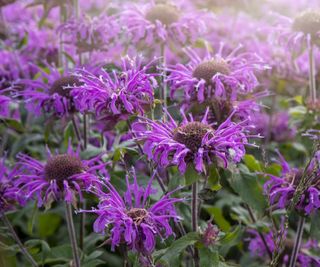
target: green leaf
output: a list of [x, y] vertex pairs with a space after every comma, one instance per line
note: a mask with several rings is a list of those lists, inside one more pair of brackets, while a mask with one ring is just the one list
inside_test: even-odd
[[40, 214], [38, 218], [38, 233], [41, 238], [49, 237], [50, 236], [56, 233], [56, 231], [58, 228], [61, 222], [61, 218], [58, 214], [52, 213], [43, 213], [45, 214]]
[[203, 247], [199, 249], [200, 257], [200, 266], [213, 267], [219, 267], [219, 254], [217, 250], [215, 250], [205, 247]]
[[222, 187], [220, 183], [220, 176], [219, 172], [217, 168], [213, 166], [212, 165], [209, 169], [209, 171], [208, 184], [211, 190], [215, 191], [219, 191]]
[[17, 49], [20, 49], [28, 43], [28, 32], [25, 32], [24, 36], [19, 42], [17, 46]]
[[266, 200], [263, 194], [262, 186], [258, 183], [257, 175], [250, 173], [246, 166], [241, 164], [239, 167], [239, 172], [231, 174], [230, 184], [234, 191], [238, 193], [244, 202], [257, 211], [262, 214], [267, 206]]
[[247, 155], [244, 156], [244, 161], [246, 165], [249, 169], [252, 172], [256, 172], [254, 171], [261, 172], [262, 170], [262, 169], [259, 161], [255, 159], [256, 158], [252, 155], [247, 154]]
[[187, 169], [185, 173], [185, 185], [187, 186], [191, 185], [200, 179], [201, 175], [196, 171], [193, 165], [194, 164], [189, 164], [187, 167]]
[[240, 226], [237, 226], [233, 231], [225, 234], [220, 240], [221, 246], [220, 250], [220, 254], [224, 255], [225, 256], [229, 251], [231, 247], [238, 245], [241, 241], [244, 231], [244, 227]]
[[21, 123], [21, 122], [18, 121], [10, 118], [1, 118], [0, 121], [2, 123], [9, 128], [10, 128], [18, 132], [22, 133], [26, 130], [25, 129]]
[[215, 222], [219, 227], [221, 230], [226, 232], [230, 230], [231, 226], [229, 222], [225, 218], [223, 215], [222, 209], [218, 207], [210, 206], [204, 206], [204, 207], [207, 211], [213, 218]]
[[190, 232], [184, 236], [179, 239], [175, 240], [160, 259], [160, 260], [172, 265], [168, 265], [171, 266], [175, 266], [171, 264], [173, 263], [188, 246], [193, 245], [198, 241], [200, 240], [200, 236], [199, 233], [194, 232]]

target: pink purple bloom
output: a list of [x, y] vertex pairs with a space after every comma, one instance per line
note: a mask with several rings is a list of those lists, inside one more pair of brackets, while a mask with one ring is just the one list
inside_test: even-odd
[[[170, 225], [170, 220], [179, 220], [174, 208], [174, 204], [183, 200], [176, 198], [171, 198], [172, 193], [168, 193], [161, 197], [161, 199], [150, 205], [150, 196], [155, 192], [152, 188], [153, 176], [150, 180], [146, 188], [144, 188], [138, 185], [137, 178], [134, 170], [126, 176], [127, 190], [123, 195], [119, 193], [113, 185], [108, 181], [104, 182], [108, 192], [106, 193], [99, 188], [92, 188], [93, 193], [97, 195], [99, 199], [99, 204], [97, 208], [90, 211], [99, 215], [94, 224], [94, 231], [103, 234], [106, 232], [110, 233], [110, 238], [113, 250], [121, 244], [127, 245], [129, 249], [141, 253], [145, 256], [150, 255], [155, 248], [156, 242], [156, 237], [160, 237], [162, 241], [166, 240], [169, 236], [173, 235], [173, 231]], [[132, 185], [129, 180], [130, 175], [134, 176]]]
[[73, 44], [77, 48], [77, 52], [80, 53], [89, 52], [95, 50], [100, 50], [104, 51], [109, 49], [111, 47], [115, 44], [111, 44], [118, 35], [120, 31], [119, 23], [114, 16], [99, 15], [101, 16], [91, 18], [87, 16], [83, 15], [80, 19], [73, 19], [61, 25], [58, 29], [61, 35], [65, 36], [67, 39], [64, 41], [69, 44]]
[[316, 9], [308, 9], [298, 14], [295, 18], [291, 18], [279, 15], [279, 22], [276, 29], [279, 33], [279, 41], [282, 42], [287, 43], [288, 47], [296, 50], [300, 50], [307, 45], [309, 48], [312, 42], [319, 41], [320, 33], [320, 11]]
[[[300, 250], [298, 254], [297, 262], [297, 266], [304, 267], [320, 267], [320, 258], [310, 254], [305, 251], [316, 250], [320, 247], [316, 240], [309, 240], [306, 242], [302, 243]], [[265, 255], [268, 255], [267, 250], [260, 236], [256, 230], [249, 230], [248, 233], [250, 234], [249, 243], [248, 247], [252, 257], [258, 257], [261, 259], [268, 260]], [[281, 258], [281, 262], [285, 265], [289, 263], [290, 256], [293, 248], [294, 244], [293, 240], [287, 239], [285, 243], [284, 252]], [[272, 252], [275, 250], [274, 237], [273, 233], [271, 231], [263, 234], [263, 236], [270, 251]]]
[[[310, 186], [303, 193], [298, 202], [295, 208], [299, 211], [309, 215], [316, 210], [320, 208], [320, 188], [319, 184], [318, 177], [320, 173], [319, 166], [317, 162], [317, 158], [313, 158], [307, 169], [305, 174], [302, 170], [296, 168], [292, 168], [282, 155], [278, 152], [280, 160], [279, 162], [282, 167], [281, 177], [269, 174], [266, 174], [271, 178], [264, 184], [264, 189], [265, 193], [269, 196], [269, 200], [272, 205], [275, 204], [278, 208], [283, 209], [289, 206], [302, 177], [305, 175], [309, 175], [311, 180]], [[315, 177], [312, 175], [315, 171], [317, 174]]]
[[252, 53], [242, 53], [237, 55], [240, 46], [233, 51], [226, 57], [222, 56], [223, 45], [221, 45], [219, 50], [215, 55], [211, 55], [208, 50], [206, 54], [202, 59], [194, 50], [189, 49], [185, 50], [191, 61], [187, 65], [179, 64], [166, 68], [170, 74], [167, 79], [171, 86], [171, 97], [173, 98], [177, 90], [183, 90], [186, 101], [196, 99], [201, 103], [213, 97], [231, 100], [232, 101], [236, 100], [238, 95], [252, 93], [259, 83], [255, 75], [255, 71], [260, 71], [268, 68], [257, 55]]
[[253, 120], [254, 126], [255, 124], [254, 132], [261, 135], [269, 141], [282, 142], [290, 141], [294, 139], [296, 135], [297, 131], [296, 127], [289, 122], [290, 118], [289, 114], [286, 112], [278, 112], [270, 115], [266, 113], [259, 113], [254, 116]]
[[145, 128], [135, 130], [138, 140], [144, 141], [144, 145], [143, 149], [148, 158], [153, 160], [161, 166], [166, 167], [172, 165], [177, 165], [181, 173], [185, 173], [188, 163], [193, 163], [197, 172], [204, 172], [206, 164], [212, 164], [216, 162], [221, 163], [226, 168], [228, 165], [228, 161], [239, 162], [245, 154], [245, 145], [249, 145], [246, 132], [245, 122], [235, 123], [231, 121], [232, 115], [215, 129], [212, 124], [208, 124], [207, 119], [208, 109], [201, 121], [194, 121], [192, 114], [189, 115], [189, 119], [182, 113], [183, 119], [182, 123], [177, 124], [171, 116], [167, 113], [169, 118], [168, 122], [154, 121], [144, 118], [136, 124], [145, 124]]
[[161, 3], [157, 4], [151, 1], [146, 4], [141, 4], [129, 5], [125, 10], [120, 13], [121, 21], [125, 26], [127, 31], [131, 37], [133, 44], [143, 40], [148, 45], [153, 45], [158, 42], [162, 43], [166, 43], [169, 41], [176, 43], [184, 44], [187, 42], [194, 42], [207, 31], [207, 26], [213, 19], [210, 13], [192, 10], [190, 13], [184, 8], [180, 8], [174, 4], [168, 3]]
[[108, 174], [106, 170], [106, 163], [101, 160], [101, 154], [88, 160], [81, 160], [78, 148], [77, 151], [73, 151], [70, 143], [66, 154], [53, 154], [48, 150], [47, 161], [44, 163], [25, 154], [18, 154], [18, 176], [15, 182], [15, 186], [19, 188], [17, 192], [19, 199], [22, 204], [32, 199], [36, 199], [39, 207], [44, 206], [50, 206], [51, 202], [63, 200], [76, 206], [77, 200], [83, 201], [83, 196], [82, 191], [86, 190], [93, 184], [98, 184], [99, 182], [98, 173], [108, 177]]
[[121, 71], [114, 70], [110, 73], [102, 69], [98, 76], [84, 69], [80, 69], [75, 73], [76, 77], [84, 84], [81, 86], [74, 86], [72, 93], [76, 106], [81, 112], [94, 112], [99, 119], [106, 117], [133, 114], [144, 114], [144, 110], [149, 107], [153, 103], [154, 93], [154, 88], [158, 85], [153, 74], [148, 73], [148, 71], [151, 66], [152, 62], [147, 65], [143, 66], [140, 59], [132, 59], [128, 58], [122, 60], [122, 67]]
[[59, 70], [53, 66], [47, 65], [49, 72], [48, 74], [44, 69], [38, 68], [40, 75], [37, 79], [22, 79], [21, 82], [26, 88], [22, 91], [17, 93], [18, 96], [22, 96], [24, 98], [27, 108], [35, 114], [38, 115], [42, 112], [47, 113], [52, 113], [56, 116], [60, 117], [65, 116], [71, 114], [75, 111], [75, 107], [74, 102], [70, 94], [71, 87], [82, 84], [76, 76], [66, 71], [61, 74]]

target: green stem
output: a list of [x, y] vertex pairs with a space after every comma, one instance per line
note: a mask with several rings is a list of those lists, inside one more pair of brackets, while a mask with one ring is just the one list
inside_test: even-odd
[[315, 71], [315, 67], [314, 50], [314, 46], [312, 42], [312, 40], [309, 49], [309, 83], [310, 95], [313, 105], [316, 101], [316, 97], [317, 99], [316, 92], [316, 88]]
[[69, 237], [72, 249], [73, 257], [73, 261], [74, 267], [79, 267], [81, 266], [80, 261], [79, 254], [78, 250], [76, 237], [74, 224], [73, 219], [72, 208], [71, 204], [66, 202], [65, 205], [65, 214], [66, 218]]
[[[198, 230], [198, 185], [196, 181], [192, 186], [192, 230], [195, 232], [199, 231]], [[200, 264], [199, 253], [198, 249], [195, 244], [194, 247], [194, 266], [196, 267], [200, 267]]]
[[291, 255], [289, 267], [295, 267], [299, 251], [301, 246], [301, 242], [303, 234], [303, 231], [305, 219], [304, 217], [300, 217], [299, 220], [297, 230], [296, 237], [292, 253]]
[[5, 225], [8, 229], [12, 237], [18, 245], [23, 255], [26, 257], [33, 267], [38, 267], [38, 265], [26, 248], [22, 243], [20, 239], [16, 233], [11, 223], [3, 211], [0, 214], [1, 218]]
[[78, 141], [80, 145], [81, 150], [84, 150], [84, 146], [83, 146], [81, 138], [81, 134], [77, 123], [74, 116], [72, 116], [72, 121], [74, 132]]
[[[163, 101], [163, 105], [166, 110], [167, 107], [167, 87], [166, 76], [166, 72], [167, 71], [163, 70], [163, 83], [161, 89], [161, 97]], [[161, 56], [163, 60], [163, 66], [161, 67], [165, 68], [166, 66], [166, 47], [165, 43], [162, 43], [160, 49], [161, 47]], [[166, 117], [165, 113], [163, 116], [164, 120]]]

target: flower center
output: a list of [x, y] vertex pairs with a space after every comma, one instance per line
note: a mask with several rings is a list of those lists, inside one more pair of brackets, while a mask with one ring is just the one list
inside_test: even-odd
[[154, 23], [158, 20], [159, 21], [163, 24], [167, 26], [168, 26], [173, 23], [178, 21], [179, 19], [179, 15], [176, 8], [175, 7], [170, 5], [169, 5], [160, 4], [156, 5], [152, 8], [146, 13], [146, 19]]
[[197, 152], [198, 150], [201, 146], [203, 137], [205, 136], [205, 134], [214, 130], [208, 125], [204, 124], [200, 122], [191, 122], [183, 126], [177, 127], [174, 131], [173, 139], [178, 142], [183, 144], [193, 152]]
[[301, 13], [296, 17], [293, 23], [292, 27], [294, 31], [302, 32], [306, 34], [310, 34], [314, 36], [320, 31], [320, 11], [315, 11], [309, 10]]
[[76, 174], [77, 174], [81, 173], [84, 169], [84, 167], [80, 159], [74, 156], [73, 156], [66, 154], [60, 154], [62, 155], [57, 155], [49, 159], [46, 164], [44, 170], [46, 179], [49, 180], [56, 180], [61, 182], [62, 181]]
[[78, 78], [75, 76], [65, 76], [58, 79], [54, 82], [49, 90], [49, 94], [52, 95], [55, 93], [59, 94], [59, 95], [67, 98], [70, 97], [70, 88], [66, 88], [66, 87], [73, 86], [79, 86], [83, 85], [83, 82], [80, 82]]
[[131, 208], [127, 213], [128, 216], [133, 220], [135, 224], [140, 225], [145, 219], [148, 215], [148, 211], [146, 209], [140, 208]]
[[16, 0], [0, 0], [0, 7], [1, 7], [14, 3]]
[[212, 60], [203, 62], [198, 65], [193, 72], [193, 77], [199, 79], [197, 80], [203, 79], [208, 85], [212, 82], [211, 80], [214, 75], [218, 73], [225, 74], [223, 75], [227, 75], [231, 72], [230, 71], [228, 64], [224, 60], [220, 59], [218, 60], [214, 59]]

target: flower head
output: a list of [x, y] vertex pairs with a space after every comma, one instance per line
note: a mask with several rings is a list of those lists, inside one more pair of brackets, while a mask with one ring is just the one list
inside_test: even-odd
[[156, 244], [156, 237], [160, 237], [163, 241], [171, 235], [173, 235], [173, 231], [169, 223], [171, 219], [178, 220], [179, 218], [176, 213], [174, 207], [174, 203], [181, 202], [183, 199], [173, 198], [169, 196], [173, 193], [168, 193], [153, 204], [148, 204], [151, 196], [154, 192], [152, 185], [153, 176], [150, 180], [146, 188], [144, 188], [138, 185], [136, 175], [133, 169], [132, 175], [134, 180], [132, 185], [129, 181], [129, 175], [126, 176], [127, 190], [123, 196], [119, 193], [109, 181], [105, 181], [105, 186], [108, 190], [107, 194], [98, 188], [91, 189], [99, 198], [99, 206], [91, 211], [99, 216], [94, 223], [94, 231], [101, 233], [110, 232], [110, 236], [112, 249], [121, 244], [125, 244], [134, 251], [138, 251], [144, 255], [148, 255], [152, 253]]
[[137, 43], [142, 40], [148, 45], [151, 45], [157, 42], [161, 42], [162, 43], [170, 41], [177, 43], [184, 44], [187, 42], [193, 42], [200, 36], [206, 32], [208, 23], [212, 18], [208, 13], [197, 11], [188, 12], [184, 9], [178, 7], [178, 6], [168, 3], [154, 3], [153, 1], [149, 3], [141, 5], [134, 5], [129, 7], [120, 14], [122, 23], [124, 24], [134, 43]]
[[206, 229], [204, 231], [202, 235], [202, 239], [205, 246], [208, 247], [213, 245], [217, 242], [220, 231], [216, 225], [214, 225], [210, 222], [209, 222]]
[[201, 121], [195, 121], [191, 115], [189, 119], [182, 112], [183, 118], [182, 123], [177, 124], [171, 116], [167, 113], [169, 120], [168, 122], [153, 121], [142, 118], [138, 124], [144, 124], [147, 126], [136, 130], [137, 139], [144, 141], [144, 153], [151, 159], [152, 159], [161, 166], [166, 167], [170, 165], [177, 165], [179, 169], [183, 174], [186, 170], [187, 164], [193, 163], [197, 171], [201, 172], [205, 170], [205, 164], [222, 161], [224, 167], [228, 167], [228, 161], [239, 162], [245, 153], [245, 146], [248, 142], [244, 122], [238, 123], [231, 122], [232, 115], [215, 129], [212, 124], [208, 124], [207, 120], [208, 110]]
[[279, 37], [280, 42], [286, 42], [288, 45], [288, 47], [293, 49], [298, 50], [307, 45], [310, 47], [311, 41], [319, 41], [320, 33], [320, 11], [316, 9], [311, 10], [305, 10], [298, 14], [295, 18], [291, 18], [282, 16], [280, 16], [278, 28], [280, 36]]
[[38, 116], [41, 112], [48, 112], [52, 113], [56, 116], [60, 117], [65, 116], [75, 111], [75, 105], [70, 93], [71, 87], [76, 85], [80, 86], [82, 83], [76, 76], [66, 71], [61, 74], [59, 70], [53, 66], [47, 65], [49, 72], [49, 74], [40, 68], [38, 68], [39, 73], [41, 74], [39, 78], [34, 80], [24, 79], [20, 82], [25, 85], [25, 89], [21, 92], [17, 92], [17, 95], [23, 97], [28, 108]]
[[99, 155], [89, 160], [81, 160], [79, 154], [79, 150], [73, 151], [70, 143], [66, 154], [52, 154], [48, 149], [48, 155], [46, 163], [43, 163], [25, 154], [18, 154], [18, 177], [15, 182], [15, 186], [19, 189], [18, 193], [22, 204], [33, 198], [37, 199], [38, 206], [48, 206], [54, 201], [64, 200], [75, 205], [78, 199], [82, 200], [82, 191], [86, 190], [93, 184], [99, 184], [98, 172], [108, 177], [108, 174], [105, 168], [106, 163], [102, 162], [101, 155]]
[[88, 111], [95, 112], [98, 118], [100, 118], [117, 115], [125, 115], [137, 113], [143, 114], [145, 108], [150, 106], [153, 102], [154, 89], [156, 86], [156, 82], [154, 78], [154, 74], [147, 73], [151, 63], [143, 67], [141, 61], [137, 59], [132, 60], [128, 58], [122, 60], [122, 68], [120, 72], [113, 70], [111, 74], [102, 69], [98, 76], [84, 69], [79, 69], [75, 74], [78, 79], [83, 82], [83, 86], [74, 86], [72, 93], [77, 108], [83, 112]]
[[290, 204], [296, 191], [301, 179], [305, 176], [309, 176], [310, 184], [303, 193], [295, 207], [297, 210], [306, 214], [309, 214], [316, 210], [320, 208], [320, 187], [318, 178], [320, 173], [319, 165], [319, 161], [316, 157], [311, 160], [310, 163], [305, 172], [302, 170], [296, 168], [292, 168], [280, 153], [278, 152], [279, 157], [282, 168], [282, 172], [280, 177], [274, 175], [268, 174], [270, 180], [265, 183], [264, 188], [265, 193], [269, 196], [269, 200], [271, 204], [275, 204], [280, 209], [288, 207]]
[[120, 30], [119, 23], [114, 16], [99, 15], [101, 16], [91, 18], [88, 16], [83, 15], [80, 19], [72, 19], [65, 23], [61, 25], [58, 29], [59, 33], [65, 35], [67, 39], [66, 43], [74, 45], [77, 49], [78, 53], [89, 52], [95, 50], [101, 50], [103, 51], [108, 50], [108, 47], [112, 46], [111, 43], [115, 37], [119, 34]]
[[189, 49], [185, 50], [191, 61], [187, 65], [179, 64], [167, 68], [167, 70], [170, 74], [167, 80], [171, 83], [171, 97], [174, 97], [175, 91], [182, 89], [184, 93], [186, 101], [196, 99], [201, 103], [212, 97], [216, 97], [233, 101], [237, 99], [237, 95], [246, 94], [251, 93], [259, 84], [254, 72], [267, 68], [267, 67], [256, 54], [244, 53], [237, 55], [236, 54], [240, 47], [236, 49], [226, 57], [222, 56], [223, 45], [222, 44], [219, 51], [216, 55], [212, 55], [207, 51], [206, 57], [202, 58], [193, 50]]
[[290, 125], [289, 121], [290, 117], [287, 112], [278, 112], [271, 115], [264, 113], [259, 113], [254, 116], [253, 120], [254, 126], [255, 124], [254, 132], [261, 135], [267, 139], [265, 140], [280, 142], [284, 142], [293, 140], [295, 138], [297, 131], [296, 127]]

